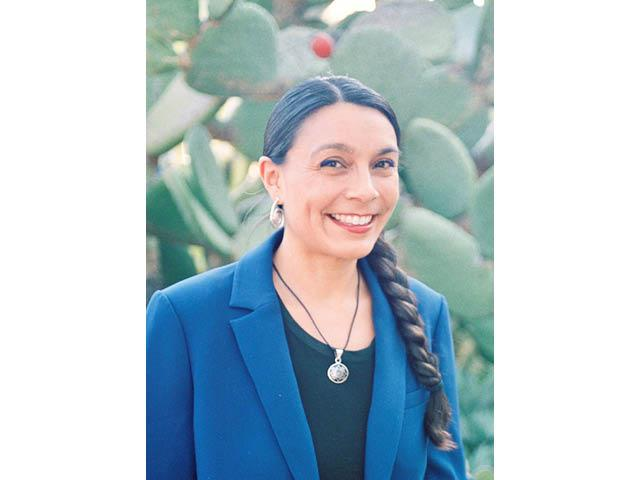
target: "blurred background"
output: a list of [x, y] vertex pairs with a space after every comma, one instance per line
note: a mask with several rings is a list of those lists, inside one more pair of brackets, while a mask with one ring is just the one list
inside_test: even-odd
[[403, 269], [447, 297], [452, 318], [457, 361], [463, 441], [470, 474], [477, 480], [493, 479], [493, 1], [454, 0], [331, 0], [147, 0], [147, 140], [147, 301], [156, 290], [203, 271], [235, 261], [273, 231], [267, 217], [271, 203], [259, 179], [256, 163], [262, 152], [264, 128], [274, 105], [286, 90], [305, 79], [320, 74], [345, 74], [356, 78], [385, 96], [398, 116], [402, 130], [401, 199], [386, 229], [386, 238], [398, 249]]

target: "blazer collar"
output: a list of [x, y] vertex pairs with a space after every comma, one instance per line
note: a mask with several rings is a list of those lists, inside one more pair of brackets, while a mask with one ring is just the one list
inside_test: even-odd
[[[294, 478], [320, 480], [311, 433], [304, 410], [291, 360], [272, 274], [272, 256], [284, 236], [282, 227], [240, 259], [235, 270], [229, 306], [250, 309], [250, 313], [230, 321], [236, 340], [283, 453]], [[358, 259], [358, 265], [372, 294], [374, 325], [376, 334], [374, 378], [370, 411], [368, 417], [365, 453], [365, 480], [391, 479], [402, 427], [405, 400], [406, 350], [396, 327], [392, 312], [376, 276], [366, 259]]]

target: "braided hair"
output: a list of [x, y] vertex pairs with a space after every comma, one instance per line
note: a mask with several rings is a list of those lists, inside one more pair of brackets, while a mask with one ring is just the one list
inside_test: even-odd
[[[397, 264], [397, 254], [391, 245], [381, 235], [366, 258], [378, 278], [396, 320], [399, 332], [404, 341], [410, 364], [419, 382], [431, 392], [424, 419], [425, 433], [440, 450], [451, 450], [457, 447], [447, 429], [451, 416], [451, 408], [443, 388], [437, 356], [429, 350], [425, 330], [425, 325], [418, 309], [416, 296], [409, 287], [407, 275]], [[319, 108], [340, 102], [347, 102], [376, 109], [386, 116], [394, 128], [398, 144], [400, 144], [400, 128], [395, 114], [388, 102], [379, 94], [356, 79], [341, 75], [315, 76], [300, 83], [285, 93], [275, 106], [266, 125], [263, 153], [277, 164], [283, 163], [301, 123]]]

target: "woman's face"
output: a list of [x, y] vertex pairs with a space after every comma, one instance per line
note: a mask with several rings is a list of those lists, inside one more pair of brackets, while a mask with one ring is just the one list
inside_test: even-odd
[[386, 117], [375, 109], [349, 103], [341, 102], [317, 110], [302, 123], [283, 164], [277, 165], [270, 162], [260, 169], [273, 200], [277, 197], [284, 206], [286, 235], [291, 235], [313, 253], [348, 259], [361, 258], [369, 254], [395, 207], [399, 196], [398, 162], [399, 156], [395, 131]]

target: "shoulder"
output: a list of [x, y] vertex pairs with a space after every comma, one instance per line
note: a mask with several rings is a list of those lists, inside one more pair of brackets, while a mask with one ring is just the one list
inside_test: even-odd
[[237, 261], [229, 264], [211, 269], [183, 280], [158, 291], [166, 298], [177, 313], [186, 315], [196, 308], [208, 309], [215, 305], [218, 309], [223, 305], [227, 305], [230, 295]]
[[226, 284], [230, 285], [233, 280], [233, 275], [238, 261], [205, 271], [180, 281], [167, 287], [162, 290], [166, 295], [173, 297], [197, 295], [200, 292], [206, 291], [208, 294], [213, 290], [218, 289]]
[[425, 326], [430, 337], [433, 335], [439, 317], [444, 304], [445, 298], [442, 294], [412, 276], [408, 276], [408, 283], [410, 288], [416, 296], [418, 303], [418, 309], [425, 323]]

